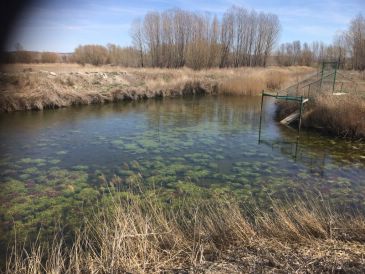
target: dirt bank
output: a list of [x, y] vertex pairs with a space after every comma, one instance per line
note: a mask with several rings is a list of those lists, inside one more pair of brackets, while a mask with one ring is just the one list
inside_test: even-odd
[[86, 66], [84, 67], [72, 64], [63, 64], [47, 65], [37, 64], [35, 65], [11, 65], [3, 67], [0, 76], [0, 111], [33, 110], [41, 110], [47, 108], [58, 108], [72, 105], [102, 103], [123, 100], [135, 100], [158, 97], [187, 95], [194, 94], [227, 94], [244, 95], [249, 94], [253, 95], [258, 94], [264, 89], [274, 90], [292, 84], [315, 70], [313, 68], [301, 67], [279, 68], [280, 67], [258, 68], [218, 69], [195, 71], [186, 68], [180, 69], [138, 69], [114, 67], [110, 66], [98, 67]]

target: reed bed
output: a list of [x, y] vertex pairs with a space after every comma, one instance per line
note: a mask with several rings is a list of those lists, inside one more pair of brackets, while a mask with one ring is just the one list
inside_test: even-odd
[[139, 198], [126, 196], [122, 198], [113, 197], [108, 206], [96, 206], [94, 217], [85, 220], [85, 225], [77, 232], [72, 244], [67, 244], [61, 231], [48, 243], [34, 242], [29, 247], [16, 242], [7, 259], [5, 273], [162, 273], [206, 273], [232, 273], [283, 272], [287, 273], [342, 272], [363, 273], [365, 269], [365, 217], [360, 213], [344, 213], [319, 200], [298, 200], [294, 202], [273, 202], [265, 209], [254, 207], [247, 208], [236, 200], [227, 197], [198, 199], [186, 198], [174, 205], [165, 202], [150, 193]]
[[178, 69], [124, 68], [108, 66], [101, 67], [81, 66], [70, 64], [46, 65], [34, 64], [36, 65], [11, 65], [3, 67], [0, 76], [0, 111], [33, 110], [41, 110], [47, 108], [57, 108], [73, 105], [103, 103], [124, 100], [136, 100], [156, 97], [175, 96], [199, 94], [259, 95], [263, 89], [278, 89], [297, 81], [314, 70], [313, 68], [301, 67], [279, 68], [281, 67], [257, 68], [215, 69], [196, 71], [186, 68]]
[[[359, 96], [351, 94], [338, 96], [325, 93], [315, 97], [311, 103], [305, 106], [305, 111], [303, 117], [303, 126], [309, 128], [313, 128], [332, 135], [337, 136], [354, 139], [361, 139], [365, 138], [365, 100]], [[298, 109], [298, 104], [283, 101], [278, 103], [277, 113], [277, 117], [281, 119]]]

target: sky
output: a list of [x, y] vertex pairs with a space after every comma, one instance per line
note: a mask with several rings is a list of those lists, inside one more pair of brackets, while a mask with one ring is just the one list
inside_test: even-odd
[[15, 43], [20, 43], [25, 50], [67, 52], [72, 52], [78, 45], [87, 44], [99, 44], [104, 45], [112, 43], [124, 46], [131, 46], [130, 30], [131, 24], [136, 18], [141, 18], [149, 11], [162, 11], [173, 8], [179, 8], [196, 12], [216, 14], [220, 18], [227, 9], [234, 5], [258, 11], [269, 12], [278, 15], [282, 28], [279, 43], [299, 40], [303, 42], [322, 41], [326, 43], [331, 43], [335, 34], [347, 28], [352, 18], [361, 13], [365, 16], [365, 0], [304, 0], [300, 1], [282, 0], [201, 0], [180, 0], [176, 1], [162, 0], [88, 0], [48, 0], [46, 1], [35, 1], [20, 15], [7, 44], [7, 50], [15, 50]]

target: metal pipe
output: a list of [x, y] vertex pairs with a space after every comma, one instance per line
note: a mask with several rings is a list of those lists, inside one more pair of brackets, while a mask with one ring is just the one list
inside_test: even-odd
[[303, 104], [303, 96], [301, 96], [300, 107], [299, 119], [298, 132], [298, 136], [300, 133], [302, 120]]
[[263, 103], [263, 99], [265, 95], [263, 90], [262, 92], [261, 104], [260, 115], [259, 130], [259, 138], [258, 142], [260, 145], [261, 137], [261, 133], [262, 117]]
[[335, 88], [336, 79], [337, 67], [337, 63], [335, 69], [334, 74], [333, 85], [332, 90], [332, 94], [334, 92]]

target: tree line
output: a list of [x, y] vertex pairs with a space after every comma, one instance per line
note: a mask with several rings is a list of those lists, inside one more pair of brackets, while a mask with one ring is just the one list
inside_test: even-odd
[[76, 49], [73, 57], [75, 61], [82, 64], [89, 63], [96, 65], [108, 63], [119, 65], [143, 67], [156, 67], [177, 68], [185, 66], [195, 69], [218, 67], [261, 66], [265, 66], [279, 35], [280, 27], [279, 19], [276, 15], [268, 13], [258, 13], [254, 10], [250, 11], [239, 7], [233, 7], [225, 12], [221, 20], [215, 16], [176, 9], [169, 10], [162, 12], [148, 12], [143, 19], [134, 20], [131, 29], [131, 35], [133, 47], [124, 48], [111, 44], [106, 47], [95, 45], [80, 46]]
[[39, 62], [72, 62], [97, 65], [109, 64], [130, 67], [156, 67], [177, 68], [185, 66], [196, 69], [219, 67], [266, 66], [270, 58], [270, 64], [276, 64], [285, 66], [298, 65], [313, 66], [325, 59], [340, 60], [342, 68], [365, 70], [365, 18], [360, 14], [352, 19], [348, 29], [335, 36], [332, 44], [327, 45], [322, 42], [302, 43], [298, 40], [288, 43], [277, 44], [281, 28], [279, 20], [275, 14], [258, 12], [240, 7], [233, 6], [224, 13], [221, 19], [214, 15], [175, 9], [159, 12], [148, 12], [143, 18], [135, 20], [132, 24], [130, 33], [132, 40], [132, 45], [128, 47], [121, 47], [115, 44], [101, 45], [81, 45], [74, 50], [73, 54], [64, 55], [48, 52], [39, 53], [26, 51], [19, 45], [16, 51], [7, 55], [7, 62], [20, 62], [24, 63]]
[[221, 20], [214, 16], [176, 9], [161, 12], [148, 12], [142, 20], [138, 20], [133, 23], [131, 33], [134, 47], [139, 53], [139, 66], [145, 66], [175, 68], [185, 66], [195, 69], [214, 67], [265, 66], [275, 43], [279, 37], [280, 25], [278, 17], [270, 13], [258, 13], [254, 10], [250, 11], [240, 7], [233, 7], [225, 12]]
[[54, 63], [64, 61], [66, 61], [65, 57], [53, 52], [41, 52], [29, 51], [25, 50], [21, 44], [17, 43], [15, 46], [16, 51], [12, 52], [8, 52], [4, 54], [1, 56], [3, 60], [2, 61], [6, 63]]
[[352, 19], [348, 28], [348, 29], [334, 36], [333, 44], [327, 45], [322, 42], [314, 42], [310, 44], [306, 43], [301, 44], [301, 41], [294, 41], [290, 43], [282, 43], [278, 48], [275, 55], [276, 55], [277, 64], [286, 66], [297, 65], [303, 65], [310, 66], [318, 63], [322, 60], [339, 60], [342, 68], [361, 70], [365, 70], [365, 18], [360, 14]]

